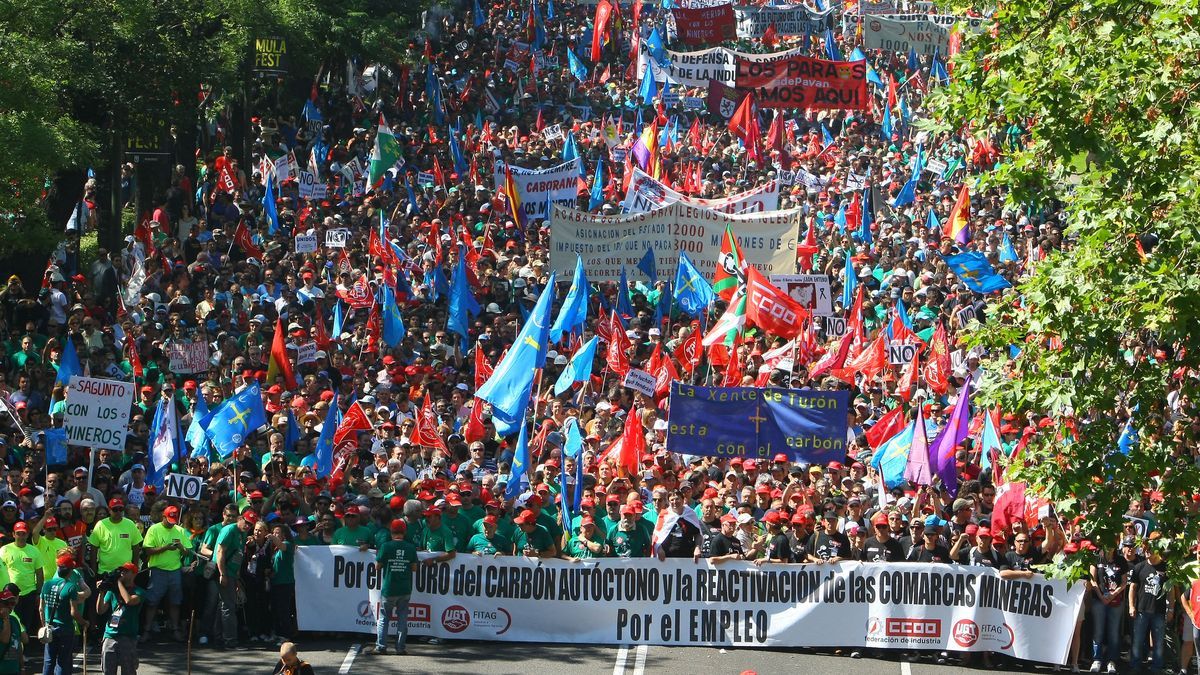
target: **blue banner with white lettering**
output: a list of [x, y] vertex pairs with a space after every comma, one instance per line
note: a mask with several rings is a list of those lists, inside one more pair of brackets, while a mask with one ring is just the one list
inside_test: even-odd
[[674, 382], [671, 387], [667, 447], [670, 451], [685, 454], [768, 460], [781, 453], [789, 456], [792, 461], [819, 464], [843, 460], [847, 451], [847, 418], [849, 391], [834, 392], [752, 387], [701, 387]]

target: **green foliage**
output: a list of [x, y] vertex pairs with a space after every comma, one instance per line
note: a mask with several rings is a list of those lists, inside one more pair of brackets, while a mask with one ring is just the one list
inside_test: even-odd
[[[1001, 132], [1015, 122], [1027, 129], [1023, 146], [985, 179], [985, 184], [1007, 186], [1014, 204], [1043, 204], [1054, 198], [1065, 203], [1069, 249], [1042, 262], [1018, 290], [990, 308], [991, 321], [971, 339], [1003, 356], [989, 364], [999, 373], [984, 384], [983, 401], [1000, 403], [1005, 411], [1054, 414], [1059, 434], [1043, 432], [1028, 450], [1020, 474], [1069, 515], [1086, 514], [1083, 528], [1090, 539], [1112, 546], [1130, 502], [1152, 484], [1166, 499], [1155, 511], [1173, 560], [1187, 559], [1199, 526], [1190, 497], [1200, 489], [1200, 474], [1193, 455], [1196, 440], [1190, 427], [1177, 440], [1163, 428], [1173, 417], [1165, 402], [1168, 389], [1175, 386], [1190, 401], [1198, 400], [1196, 378], [1175, 376], [1179, 369], [1200, 369], [1200, 225], [1197, 221], [1200, 123], [1198, 0], [1094, 0], [1087, 2], [1017, 0], [1000, 4], [994, 30], [971, 38], [954, 62], [953, 83], [932, 101], [943, 128], [968, 128], [978, 135]], [[1132, 414], [1142, 440], [1128, 457], [1114, 453], [1124, 418]], [[1016, 361], [1006, 361], [1008, 345], [1024, 347]], [[1049, 350], [1046, 339], [1061, 336], [1064, 349]], [[1067, 576], [1078, 574], [1078, 561], [1058, 571]], [[1156, 349], [1167, 350], [1170, 360], [1154, 359]], [[1189, 427], [1190, 417], [1175, 428]]]

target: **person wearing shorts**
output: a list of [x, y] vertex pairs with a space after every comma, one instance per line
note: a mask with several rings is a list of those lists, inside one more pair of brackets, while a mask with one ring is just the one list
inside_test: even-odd
[[172, 505], [164, 509], [162, 521], [152, 526], [147, 530], [143, 544], [143, 551], [148, 555], [149, 583], [145, 599], [147, 607], [146, 619], [140, 639], [143, 643], [148, 640], [153, 630], [155, 617], [159, 606], [166, 600], [170, 625], [174, 639], [181, 642], [185, 639], [181, 625], [179, 608], [183, 600], [182, 575], [182, 560], [184, 553], [191, 550], [191, 535], [183, 528], [178, 526], [180, 515], [179, 507]]

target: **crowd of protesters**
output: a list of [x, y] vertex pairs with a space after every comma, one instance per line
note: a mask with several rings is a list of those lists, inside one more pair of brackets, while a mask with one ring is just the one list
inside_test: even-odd
[[[77, 241], [92, 225], [76, 218], [43, 280], [9, 279], [0, 294], [0, 394], [10, 414], [0, 415], [0, 570], [0, 672], [18, 672], [37, 637], [44, 638], [46, 667], [68, 666], [83, 634], [102, 641], [106, 672], [136, 667], [138, 643], [172, 640], [224, 646], [296, 639], [295, 548], [339, 544], [375, 550], [388, 569], [385, 613], [405, 608], [418, 551], [437, 553], [419, 564], [438, 564], [461, 554], [573, 558], [660, 556], [767, 564], [850, 560], [978, 565], [1025, 578], [1061, 551], [1096, 550], [1069, 663], [1114, 672], [1120, 667], [1187, 668], [1198, 614], [1191, 591], [1169, 586], [1155, 533], [1155, 492], [1130, 505], [1130, 529], [1120, 541], [1087, 542], [1052, 512], [994, 522], [1000, 466], [983, 468], [976, 435], [959, 447], [957, 496], [938, 484], [881, 490], [866, 431], [899, 405], [943, 427], [964, 382], [978, 375], [980, 355], [959, 350], [960, 310], [985, 304], [934, 253], [983, 251], [999, 273], [1014, 282], [1040, 258], [1065, 245], [1061, 215], [1052, 204], [1011, 208], [997, 190], [972, 194], [970, 244], [957, 244], [927, 223], [946, 219], [962, 181], [991, 167], [1023, 140], [1019, 120], [994, 139], [922, 134], [904, 119], [887, 139], [881, 132], [883, 89], [870, 111], [785, 112], [788, 139], [763, 162], [752, 162], [717, 111], [643, 108], [646, 116], [678, 117], [684, 130], [699, 119], [700, 137], [681, 135], [662, 150], [665, 181], [680, 187], [682, 167], [703, 167], [694, 196], [721, 197], [774, 181], [785, 162], [819, 177], [819, 185], [784, 185], [780, 208], [801, 208], [818, 241], [811, 269], [829, 274], [838, 299], [848, 253], [864, 294], [861, 319], [869, 336], [885, 328], [902, 302], [918, 336], [943, 326], [960, 363], [939, 391], [922, 380], [914, 393], [899, 391], [900, 368], [888, 367], [872, 379], [808, 375], [831, 341], [818, 332], [815, 350], [784, 373], [763, 357], [784, 341], [751, 333], [727, 359], [742, 365], [743, 383], [852, 392], [847, 454], [838, 461], [809, 466], [782, 454], [763, 460], [696, 456], [667, 444], [665, 403], [622, 387], [598, 358], [592, 381], [555, 398], [550, 388], [577, 343], [568, 337], [550, 351], [529, 418], [532, 458], [529, 489], [514, 500], [505, 497], [516, 438], [498, 438], [485, 406], [480, 434], [469, 429], [482, 364], [497, 364], [549, 279], [549, 223], [516, 221], [490, 176], [495, 160], [533, 169], [559, 164], [563, 143], [544, 139], [539, 129], [555, 123], [574, 135], [588, 177], [601, 159], [610, 175], [601, 212], [619, 211], [623, 170], [600, 133], [601, 119], [623, 119], [620, 147], [632, 145], [639, 84], [629, 60], [632, 30], [628, 14], [583, 82], [565, 68], [567, 48], [588, 56], [591, 6], [562, 3], [544, 22], [546, 49], [564, 66], [538, 69], [521, 53], [528, 2], [442, 15], [410, 49], [421, 65], [349, 69], [356, 78], [319, 77], [309, 104], [257, 101], [249, 157], [221, 143], [226, 120], [214, 120], [216, 144], [192, 166], [181, 166], [125, 247], [82, 262]], [[170, 470], [204, 477], [201, 501], [168, 500], [153, 483], [149, 431], [159, 401], [168, 401], [187, 430], [199, 399], [210, 409], [254, 381], [260, 384], [270, 423], [229, 456], [187, 450]], [[65, 387], [56, 378], [68, 339], [90, 375], [137, 382], [125, 451], [70, 446], [66, 463], [48, 465], [43, 430], [63, 426]], [[675, 311], [654, 324], [661, 284], [632, 290], [628, 359], [641, 365], [659, 344], [670, 354], [697, 329]], [[357, 402], [372, 428], [339, 449], [335, 471], [318, 476], [312, 454], [331, 403]], [[452, 270], [466, 241], [481, 313], [469, 322], [467, 340], [447, 330], [448, 306], [434, 270]], [[931, 59], [867, 50], [875, 70], [896, 83], [912, 120], [924, 115], [924, 94], [933, 83]], [[264, 170], [286, 155], [314, 168], [330, 192], [324, 200], [301, 199], [294, 178], [275, 183], [278, 232], [272, 236], [263, 206]], [[835, 224], [850, 174], [871, 176], [880, 193], [869, 243]], [[363, 184], [381, 113], [395, 132], [404, 160], [382, 187]], [[383, 343], [376, 309], [353, 301], [394, 283], [407, 335], [394, 346]], [[638, 416], [648, 451], [637, 473], [598, 457], [626, 430], [629, 415]], [[895, 210], [885, 206], [907, 180], [917, 146], [959, 168], [921, 179], [914, 202]], [[1008, 453], [1041, 431], [1043, 418], [1004, 416], [998, 431]], [[173, 373], [169, 354], [172, 343], [208, 344], [208, 369]], [[297, 384], [266, 376], [277, 329], [285, 332]], [[348, 229], [347, 247], [295, 254], [294, 236]], [[737, 43], [745, 51], [808, 47], [818, 56], [827, 53], [822, 36]], [[569, 523], [560, 516], [579, 461], [584, 462], [583, 501]], [[581, 456], [565, 456], [563, 425], [574, 416], [586, 434]], [[423, 407], [431, 407], [442, 448], [419, 442], [416, 424]], [[636, 24], [641, 38], [665, 27], [665, 13], [645, 5]], [[711, 384], [728, 366], [705, 360], [690, 377]], [[369, 243], [382, 218], [393, 252], [381, 258]], [[454, 133], [472, 170], [456, 174], [448, 142]], [[669, 512], [678, 517], [659, 545], [651, 546], [655, 524]], [[842, 54], [856, 47], [854, 32], [834, 32]], [[437, 78], [441, 111], [429, 97], [428, 73]], [[316, 342], [313, 360], [298, 363], [299, 346]], [[582, 338], [595, 335], [598, 312], [591, 312]], [[1146, 358], [1145, 345], [1130, 343], [1131, 358]], [[598, 286], [614, 306], [616, 284]], [[382, 626], [373, 652], [389, 648]], [[437, 176], [434, 185], [418, 185], [421, 173]]]

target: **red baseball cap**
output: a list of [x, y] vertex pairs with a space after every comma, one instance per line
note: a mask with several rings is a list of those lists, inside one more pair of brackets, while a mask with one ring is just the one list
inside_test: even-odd
[[165, 508], [163, 512], [163, 516], [166, 521], [172, 524], [178, 524], [179, 520], [180, 511], [178, 506], [171, 505]]

